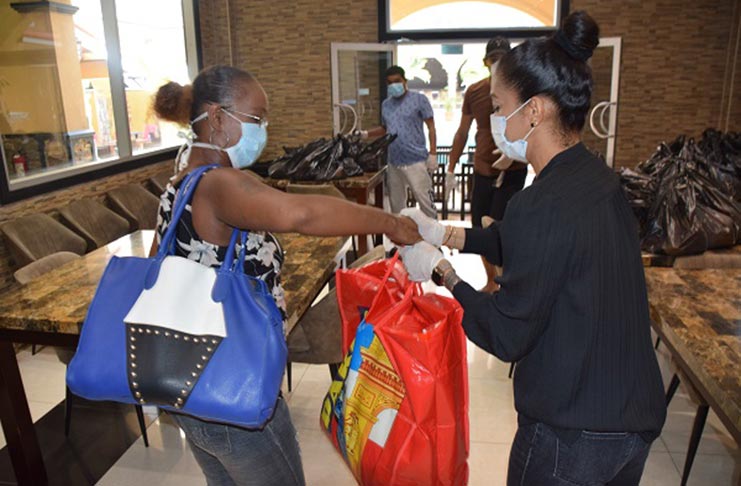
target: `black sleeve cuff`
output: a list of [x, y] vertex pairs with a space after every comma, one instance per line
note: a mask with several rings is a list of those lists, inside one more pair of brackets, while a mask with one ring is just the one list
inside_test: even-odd
[[472, 253], [482, 255], [490, 264], [501, 266], [502, 262], [501, 253], [501, 243], [498, 229], [498, 225], [495, 223], [487, 228], [474, 228], [465, 230], [465, 243], [462, 251], [466, 253]]

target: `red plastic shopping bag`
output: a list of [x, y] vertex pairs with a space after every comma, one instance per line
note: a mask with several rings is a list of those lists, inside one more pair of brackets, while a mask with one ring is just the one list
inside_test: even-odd
[[401, 262], [396, 257], [372, 262], [359, 268], [338, 270], [335, 276], [337, 300], [342, 324], [342, 346], [343, 354], [347, 353], [354, 338], [356, 330], [374, 299], [378, 300], [377, 305], [385, 308], [396, 302], [400, 301], [407, 289], [414, 285], [409, 279], [408, 275]]
[[[407, 280], [407, 287], [400, 297], [394, 292], [385, 294], [379, 287], [379, 299], [368, 305], [369, 310], [357, 328], [357, 335], [336, 379], [332, 384], [323, 404], [321, 424], [350, 467], [359, 483], [364, 486], [404, 486], [465, 485], [468, 477], [467, 459], [469, 448], [468, 409], [468, 387], [465, 337], [461, 326], [462, 310], [456, 300], [436, 295], [420, 295], [419, 287]], [[395, 260], [386, 262], [387, 274], [393, 274]]]

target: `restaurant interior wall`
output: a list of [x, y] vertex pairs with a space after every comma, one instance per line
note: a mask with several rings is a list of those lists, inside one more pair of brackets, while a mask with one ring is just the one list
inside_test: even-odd
[[[621, 36], [623, 45], [616, 166], [633, 166], [649, 157], [659, 142], [672, 139], [682, 133], [697, 137], [707, 127], [741, 131], [741, 73], [738, 68], [738, 47], [739, 1], [656, 0], [638, 1], [571, 0], [571, 10], [585, 9], [598, 21], [602, 37]], [[272, 2], [265, 0], [200, 0], [200, 23], [204, 66], [225, 63], [250, 70], [260, 79], [269, 95], [271, 105], [269, 142], [263, 160], [281, 155], [283, 146], [294, 146], [318, 137], [332, 135], [331, 92], [329, 70], [329, 42], [374, 42], [378, 40], [378, 0], [360, 0], [349, 4], [335, 0], [323, 1], [321, 9], [311, 0], [292, 2]]]
[[259, 79], [267, 92], [270, 103], [270, 122], [268, 143], [262, 159], [267, 160], [282, 155], [282, 146], [296, 146], [316, 138], [332, 136], [332, 119], [330, 69], [330, 42], [377, 42], [378, 0], [359, 0], [348, 3], [340, 0], [327, 0], [318, 4], [313, 0], [300, 0], [289, 2], [278, 2], [266, 0], [200, 0], [199, 6], [203, 62], [205, 66], [217, 64], [230, 64], [250, 71]]

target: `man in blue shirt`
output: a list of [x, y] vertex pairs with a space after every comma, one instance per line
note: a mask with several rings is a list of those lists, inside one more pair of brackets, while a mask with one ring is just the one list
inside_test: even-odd
[[[382, 104], [382, 114], [383, 126], [361, 132], [363, 137], [378, 137], [388, 133], [396, 134], [397, 138], [389, 147], [386, 181], [392, 212], [397, 214], [406, 207], [406, 188], [410, 187], [422, 211], [430, 217], [436, 218], [436, 210], [434, 205], [431, 174], [437, 166], [436, 143], [436, 134], [432, 108], [428, 99], [421, 93], [408, 90], [404, 70], [398, 66], [392, 66], [385, 72], [389, 96]], [[426, 147], [423, 124], [427, 124], [429, 135], [430, 151]]]

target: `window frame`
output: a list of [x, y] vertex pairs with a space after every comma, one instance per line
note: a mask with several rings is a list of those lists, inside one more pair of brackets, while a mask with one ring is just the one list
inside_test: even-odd
[[[378, 33], [380, 42], [409, 40], [418, 41], [424, 40], [433, 41], [462, 40], [474, 40], [489, 39], [497, 35], [512, 38], [525, 39], [550, 35], [556, 31], [558, 27], [509, 29], [448, 29], [391, 31], [389, 23], [389, 0], [378, 0]], [[570, 0], [559, 0], [560, 6], [559, 21], [563, 20], [570, 12]]]
[[[89, 182], [158, 163], [175, 157], [179, 147], [170, 147], [153, 150], [142, 154], [133, 154], [124, 87], [123, 68], [121, 60], [120, 42], [115, 7], [115, 0], [100, 0], [108, 59], [108, 68], [115, 125], [117, 135], [116, 139], [119, 156], [115, 158], [28, 176], [11, 182], [8, 173], [8, 158], [1, 143], [0, 146], [0, 158], [5, 166], [0, 171], [0, 204], [4, 205], [83, 183]], [[199, 8], [197, 0], [181, 0], [184, 26], [184, 41], [189, 75], [193, 78], [202, 69], [202, 55]]]

